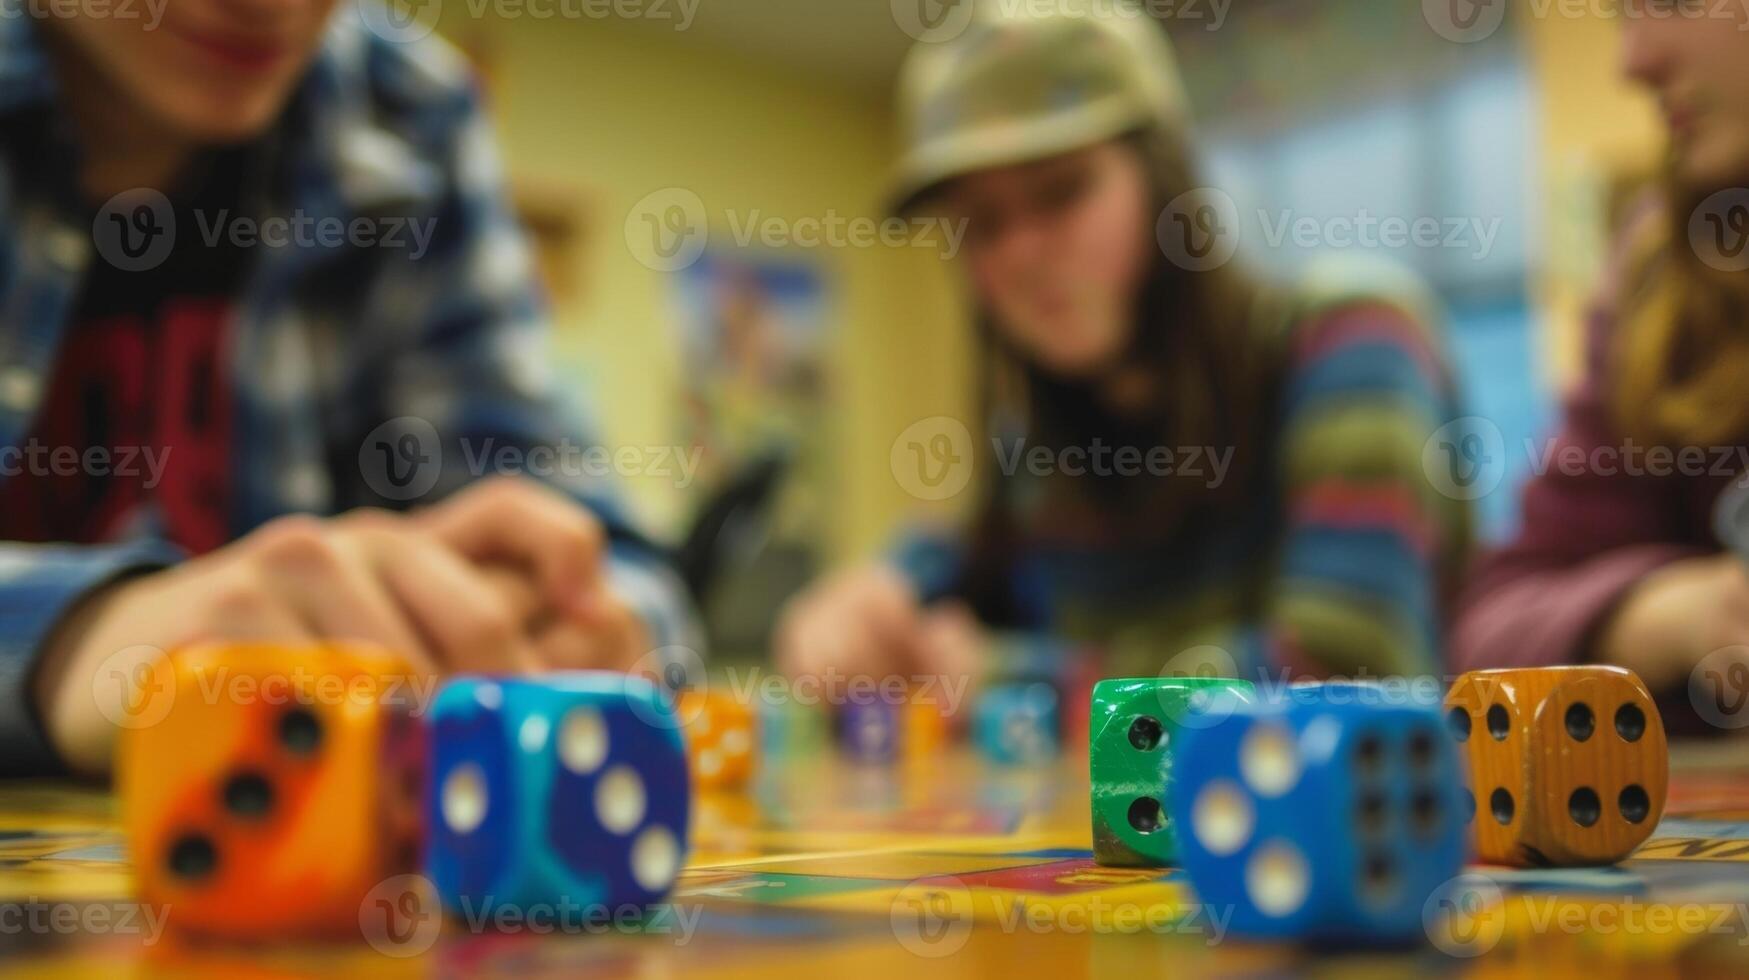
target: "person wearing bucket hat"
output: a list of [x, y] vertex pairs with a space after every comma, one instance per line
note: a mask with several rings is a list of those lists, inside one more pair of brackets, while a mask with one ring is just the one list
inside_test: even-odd
[[1439, 473], [1437, 433], [1459, 416], [1430, 301], [1399, 273], [1323, 268], [1285, 287], [1258, 280], [1233, 255], [1234, 207], [1195, 177], [1187, 102], [1165, 31], [1135, 8], [1110, 0], [1082, 6], [993, 3], [915, 46], [901, 70], [898, 111], [903, 144], [888, 198], [895, 212], [937, 214], [966, 227], [959, 263], [977, 303], [981, 406], [968, 464], [970, 521], [952, 533], [911, 535], [884, 560], [831, 575], [792, 600], [777, 625], [777, 661], [792, 675], [982, 675], [990, 669], [988, 629], [1042, 630], [1105, 652], [1107, 676], [1174, 671], [1413, 674], [1436, 671], [1442, 616], [1469, 548], [1467, 496]]

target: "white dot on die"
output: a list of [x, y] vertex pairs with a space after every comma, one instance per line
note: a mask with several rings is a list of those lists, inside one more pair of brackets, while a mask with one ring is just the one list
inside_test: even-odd
[[1272, 841], [1259, 848], [1247, 864], [1245, 875], [1247, 889], [1254, 905], [1266, 915], [1278, 918], [1291, 914], [1302, 906], [1309, 892], [1310, 876], [1306, 861], [1297, 848], [1284, 841]]
[[640, 833], [634, 842], [630, 855], [632, 874], [639, 884], [648, 891], [657, 892], [666, 890], [672, 883], [678, 873], [680, 857], [678, 842], [673, 833], [663, 826], [652, 826]]
[[603, 826], [611, 832], [623, 835], [631, 832], [643, 819], [646, 809], [646, 796], [643, 781], [636, 771], [629, 766], [619, 765], [609, 770], [596, 785], [595, 800], [597, 816]]
[[1240, 787], [1229, 780], [1220, 780], [1211, 783], [1200, 792], [1193, 806], [1192, 818], [1193, 828], [1198, 840], [1212, 853], [1218, 856], [1231, 855], [1243, 847], [1252, 834], [1255, 815], [1249, 798]]
[[884, 726], [881, 722], [871, 719], [860, 724], [857, 729], [856, 736], [858, 744], [866, 751], [874, 751], [880, 748], [886, 736], [886, 731]]
[[1250, 788], [1260, 796], [1279, 797], [1293, 787], [1300, 775], [1300, 762], [1292, 734], [1277, 725], [1259, 725], [1246, 735], [1240, 751], [1240, 770]]
[[566, 715], [561, 725], [558, 750], [561, 763], [574, 774], [585, 775], [594, 772], [605, 760], [609, 749], [606, 723], [598, 711], [587, 707], [574, 709]]
[[716, 776], [722, 770], [722, 760], [719, 754], [714, 750], [707, 749], [700, 752], [698, 756], [698, 767], [701, 775], [708, 777]]
[[468, 834], [477, 829], [485, 818], [488, 800], [484, 773], [476, 763], [467, 763], [454, 768], [444, 780], [441, 793], [441, 807], [445, 823], [455, 833]]
[[724, 752], [732, 756], [746, 755], [751, 750], [751, 739], [745, 728], [733, 728], [723, 734], [720, 744]]
[[503, 692], [501, 687], [494, 683], [482, 683], [475, 688], [473, 694], [477, 703], [486, 709], [495, 711], [502, 707], [503, 701]]
[[518, 742], [524, 753], [537, 754], [544, 748], [552, 725], [544, 715], [530, 715], [522, 724], [518, 733]]

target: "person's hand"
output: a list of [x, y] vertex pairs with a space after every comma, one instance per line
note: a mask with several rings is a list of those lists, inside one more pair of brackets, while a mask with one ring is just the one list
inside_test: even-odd
[[[123, 581], [85, 599], [60, 626], [40, 659], [33, 692], [50, 739], [71, 767], [85, 773], [101, 773], [108, 765], [123, 690], [95, 682], [100, 672], [125, 671], [160, 652], [199, 642], [246, 641], [300, 644], [326, 641], [380, 647], [403, 656], [420, 672], [508, 673], [629, 665], [642, 651], [643, 625], [606, 587], [598, 570], [601, 534], [586, 512], [562, 519], [543, 492], [508, 488], [493, 482], [413, 517], [363, 510], [330, 520], [307, 517], [283, 518], [220, 550], [171, 569]], [[560, 586], [576, 585], [584, 599], [555, 609]], [[588, 559], [578, 564], [558, 553], [564, 549], [583, 549]], [[526, 522], [545, 529], [539, 540], [518, 530]], [[494, 536], [492, 522], [506, 522]]]
[[1749, 646], [1749, 572], [1733, 554], [1677, 561], [1648, 575], [1626, 594], [1599, 634], [1595, 649], [1600, 661], [1633, 669], [1652, 691], [1681, 690], [1701, 660], [1722, 649]]
[[417, 525], [475, 564], [516, 569], [536, 591], [537, 605], [527, 624], [538, 662], [545, 668], [629, 669], [648, 650], [649, 635], [645, 624], [630, 604], [610, 586], [605, 566], [606, 534], [594, 516], [571, 499], [546, 486], [529, 481], [504, 478], [482, 481], [414, 517]]
[[965, 678], [975, 685], [983, 670], [987, 643], [983, 629], [963, 606], [951, 604], [924, 610], [911, 584], [893, 568], [878, 564], [847, 570], [829, 577], [791, 601], [782, 614], [775, 637], [778, 667], [791, 677], [852, 678], [924, 677]]

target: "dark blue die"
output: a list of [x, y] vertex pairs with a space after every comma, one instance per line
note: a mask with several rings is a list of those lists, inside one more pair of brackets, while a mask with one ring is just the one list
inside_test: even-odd
[[1180, 732], [1173, 772], [1171, 819], [1180, 829], [1181, 863], [1203, 903], [1231, 915], [1230, 930], [1240, 936], [1396, 945], [1423, 935], [1423, 911], [1429, 898], [1462, 870], [1466, 815], [1460, 802], [1463, 777], [1435, 701], [1412, 697], [1408, 688], [1329, 684], [1294, 688]]
[[898, 754], [900, 740], [901, 708], [878, 697], [866, 700], [850, 699], [840, 706], [838, 713], [839, 741], [845, 752], [854, 760], [870, 763], [884, 763], [893, 761]]
[[1049, 761], [1057, 754], [1060, 738], [1059, 696], [1055, 688], [1045, 682], [992, 686], [981, 695], [975, 708], [973, 723], [974, 742], [984, 757], [1000, 765], [1033, 765]]
[[427, 809], [429, 818], [428, 871], [447, 909], [469, 916], [500, 907], [613, 911], [658, 902], [668, 893], [685, 859], [690, 800], [688, 772], [677, 719], [666, 696], [643, 678], [604, 672], [571, 672], [530, 679], [457, 678], [443, 687], [432, 710], [433, 767]]

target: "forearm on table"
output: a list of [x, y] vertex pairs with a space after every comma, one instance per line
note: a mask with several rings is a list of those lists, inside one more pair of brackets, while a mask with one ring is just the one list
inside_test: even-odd
[[[1448, 649], [1454, 671], [1507, 667], [1543, 666], [1629, 659], [1639, 662], [1640, 652], [1651, 649], [1639, 638], [1654, 610], [1638, 610], [1625, 622], [1620, 616], [1625, 600], [1645, 578], [1671, 563], [1699, 554], [1698, 549], [1669, 545], [1644, 545], [1619, 548], [1577, 562], [1495, 558], [1480, 568], [1463, 600]], [[1599, 641], [1605, 641], [1610, 650], [1599, 649]]]
[[112, 546], [89, 547], [0, 544], [0, 679], [0, 775], [46, 775], [64, 772], [66, 764], [52, 745], [44, 724], [45, 695], [61, 693], [80, 666], [57, 661], [43, 668], [50, 646], [64, 647], [67, 636], [91, 610], [88, 600], [107, 586], [129, 576], [162, 568], [181, 560], [181, 551], [163, 542], [149, 541]]

